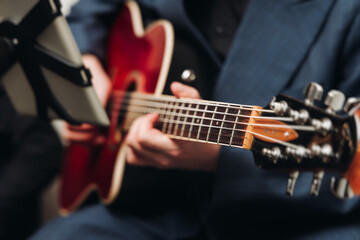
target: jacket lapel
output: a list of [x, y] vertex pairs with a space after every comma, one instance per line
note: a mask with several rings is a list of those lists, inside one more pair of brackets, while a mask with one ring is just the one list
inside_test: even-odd
[[334, 0], [252, 0], [249, 5], [247, 11], [237, 32], [232, 46], [215, 87], [214, 98], [218, 100], [248, 104], [254, 104], [262, 106], [266, 105], [271, 99], [275, 95], [282, 91], [291, 85], [291, 81], [296, 75], [297, 70], [305, 59], [307, 54], [320, 31], [326, 19], [327, 14], [333, 4]]
[[208, 53], [210, 57], [216, 65], [221, 66], [221, 61], [216, 54], [212, 49], [204, 37], [198, 29], [192, 22], [188, 16], [185, 9], [183, 0], [157, 0], [154, 2], [157, 10], [160, 16], [168, 20], [173, 24], [175, 29], [187, 30], [190, 34], [194, 35], [196, 39], [200, 42], [203, 47]]

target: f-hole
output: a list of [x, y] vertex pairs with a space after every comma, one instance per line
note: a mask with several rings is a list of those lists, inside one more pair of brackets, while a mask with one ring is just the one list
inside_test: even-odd
[[[124, 80], [125, 86], [125, 91], [129, 93], [130, 92], [138, 92], [142, 93], [146, 92], [145, 87], [145, 75], [141, 72], [137, 70], [134, 70], [128, 73]], [[123, 113], [128, 113], [129, 99], [125, 100], [127, 101], [122, 101], [120, 107], [120, 111]], [[127, 124], [123, 122], [126, 118], [126, 114], [120, 114], [120, 117], [118, 118], [117, 125], [118, 129], [124, 129], [120, 126], [126, 125]]]
[[136, 90], [136, 82], [134, 81], [132, 82], [131, 82], [126, 91], [128, 92], [132, 92]]

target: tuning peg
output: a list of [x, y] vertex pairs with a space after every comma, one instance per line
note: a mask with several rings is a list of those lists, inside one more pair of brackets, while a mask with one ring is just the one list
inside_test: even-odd
[[318, 196], [322, 180], [324, 176], [324, 171], [316, 171], [318, 172], [314, 172], [314, 174], [312, 182], [310, 191], [311, 195], [316, 196]]
[[338, 179], [337, 179], [333, 177], [331, 180], [331, 190], [334, 195], [341, 199], [346, 199], [351, 198], [355, 195], [354, 194], [350, 186], [348, 180], [342, 177]]
[[352, 109], [353, 109], [360, 107], [360, 98], [352, 97], [350, 97], [346, 102], [346, 103], [344, 107], [344, 111], [349, 114], [352, 115]]
[[[311, 152], [313, 156], [320, 157], [323, 163], [327, 163], [330, 161], [330, 157], [334, 154], [332, 146], [329, 144], [326, 143], [321, 145], [313, 144], [311, 147]], [[330, 130], [323, 129], [324, 132], [326, 136], [326, 133]]]
[[345, 95], [341, 92], [337, 90], [330, 90], [327, 95], [324, 102], [327, 107], [328, 105], [327, 111], [334, 113], [337, 111], [341, 110], [345, 100]]
[[293, 196], [293, 194], [295, 186], [297, 180], [299, 175], [299, 171], [295, 170], [297, 171], [294, 171], [290, 172], [287, 185], [286, 190], [286, 194], [289, 196]]
[[323, 92], [323, 90], [322, 86], [314, 82], [312, 82], [304, 88], [303, 93], [304, 94], [306, 99], [305, 98], [305, 103], [309, 105], [313, 105], [315, 99], [316, 100], [321, 100]]
[[262, 154], [270, 159], [273, 163], [274, 164], [276, 164], [281, 155], [281, 151], [279, 147], [275, 147], [271, 149], [267, 148], [263, 148], [262, 150]]

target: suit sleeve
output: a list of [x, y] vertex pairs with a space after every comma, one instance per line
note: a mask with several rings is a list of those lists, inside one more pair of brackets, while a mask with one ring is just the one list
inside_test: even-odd
[[72, 7], [70, 14], [67, 18], [70, 27], [77, 43], [82, 54], [95, 54], [104, 64], [106, 50], [107, 34], [121, 6], [124, 1], [120, 0], [80, 0], [77, 4]]
[[343, 50], [341, 53], [341, 71], [339, 76], [340, 80], [339, 89], [344, 92], [347, 97], [360, 97], [360, 5], [355, 9], [353, 10], [357, 12], [352, 21], [352, 24], [344, 41]]

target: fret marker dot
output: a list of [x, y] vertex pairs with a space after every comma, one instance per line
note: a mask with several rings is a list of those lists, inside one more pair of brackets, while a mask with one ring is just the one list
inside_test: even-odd
[[200, 123], [200, 119], [197, 119], [196, 122], [199, 123]]
[[289, 132], [287, 130], [284, 134], [285, 137], [288, 137], [289, 136]]
[[220, 122], [216, 121], [216, 125], [219, 125], [219, 123]]

